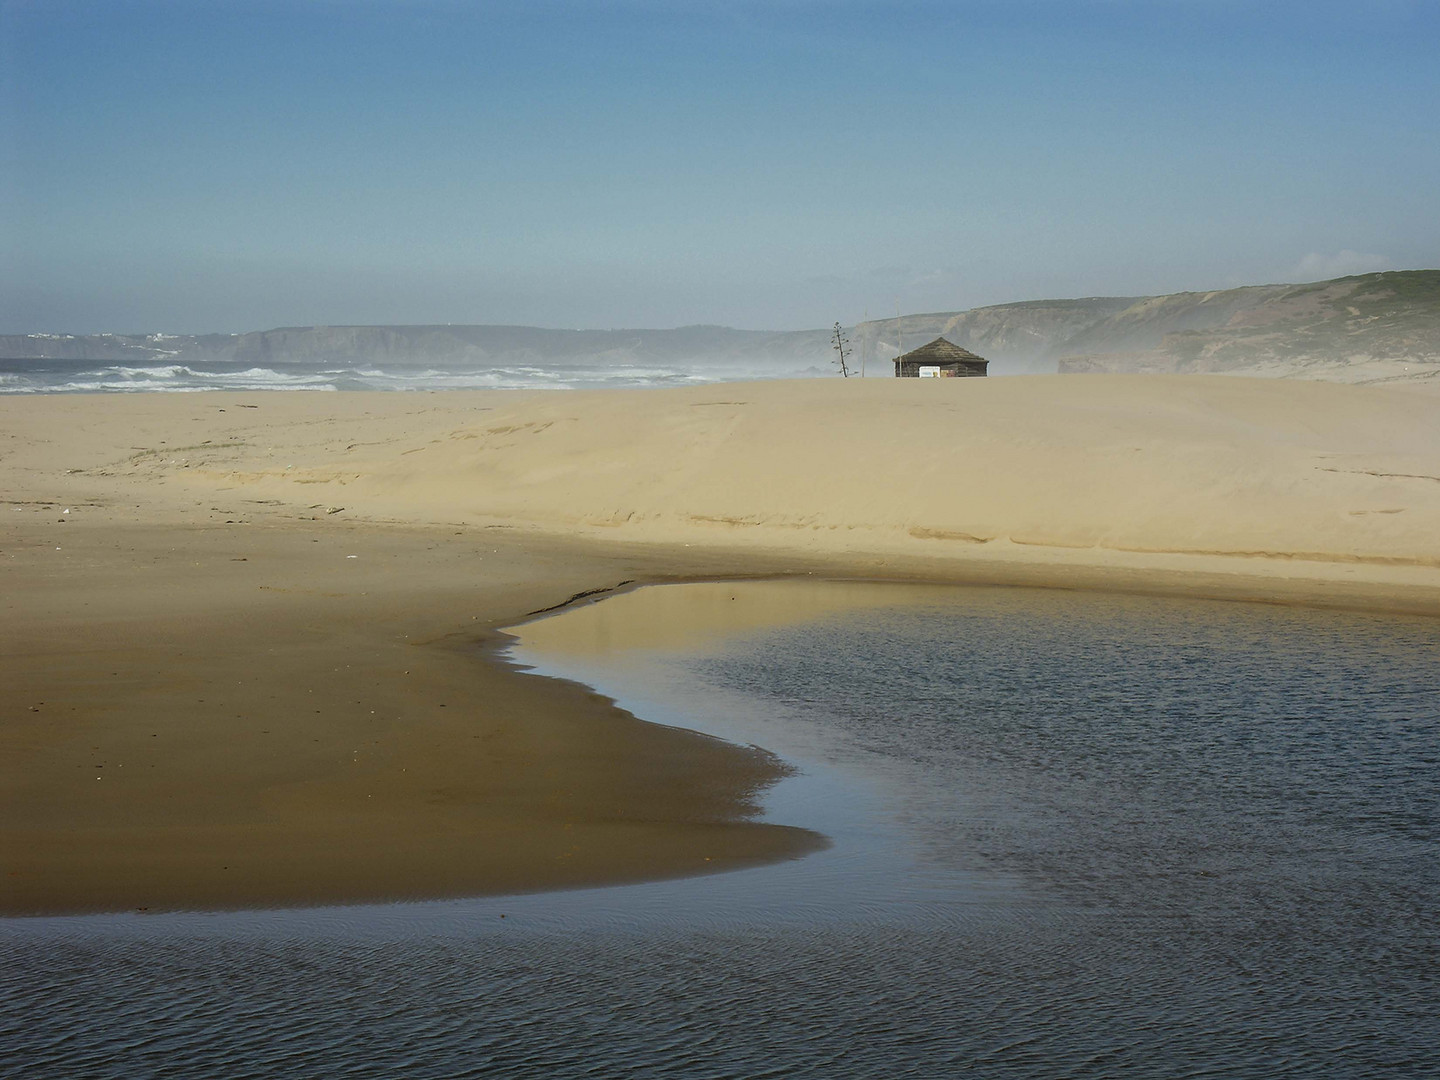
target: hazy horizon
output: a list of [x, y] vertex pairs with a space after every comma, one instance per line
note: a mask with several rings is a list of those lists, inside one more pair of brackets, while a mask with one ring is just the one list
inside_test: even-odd
[[[234, 336], [292, 330], [342, 329], [408, 329], [450, 327], [458, 329], [535, 330], [547, 332], [624, 333], [666, 333], [713, 329], [754, 333], [801, 334], [831, 331], [833, 325], [794, 327], [743, 327], [711, 322], [700, 322], [661, 326], [576, 326], [494, 322], [480, 323], [446, 321], [439, 322], [341, 323], [319, 323], [254, 326], [233, 330], [173, 330], [169, 328], [141, 327], [79, 331], [58, 329], [37, 331], [0, 331], [0, 335], [39, 337], [53, 336], [104, 337], [173, 336], [177, 337]], [[1197, 287], [1168, 294], [1098, 294], [1083, 296], [1026, 297], [977, 306], [981, 308], [1052, 302], [1060, 303], [1193, 293], [1198, 294], [1247, 288], [1256, 289], [1312, 284], [1332, 278], [1230, 284], [1216, 288]], [[928, 316], [945, 315], [972, 309], [900, 311], [901, 319], [922, 319]], [[885, 323], [895, 319], [896, 313], [877, 313], [842, 325], [851, 330], [861, 322]], [[1384, 273], [1411, 273], [1440, 268], [1415, 268], [1406, 267], [1338, 275], [1342, 278]]]
[[1440, 161], [1432, 104], [1440, 98], [1440, 7], [1417, 0], [1378, 0], [1371, 4], [1010, 0], [1006, 2], [523, 3], [438, 0], [227, 0], [198, 7], [175, 0], [0, 0], [0, 333], [226, 333], [306, 325], [514, 325], [586, 329], [716, 326], [783, 331], [1034, 299], [1165, 294], [1440, 265], [1440, 226], [1431, 207]]

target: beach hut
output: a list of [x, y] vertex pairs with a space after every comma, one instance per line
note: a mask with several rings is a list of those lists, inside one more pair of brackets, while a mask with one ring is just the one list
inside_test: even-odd
[[895, 375], [899, 377], [986, 377], [988, 361], [951, 343], [942, 337], [894, 359]]

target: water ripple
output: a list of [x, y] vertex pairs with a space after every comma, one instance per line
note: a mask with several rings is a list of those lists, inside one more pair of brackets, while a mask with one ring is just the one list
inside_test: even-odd
[[1440, 667], [1431, 623], [1265, 609], [967, 591], [953, 604], [807, 629], [740, 647], [701, 663], [693, 676], [730, 707], [741, 694], [773, 722], [824, 728], [823, 757], [877, 785], [852, 845], [839, 822], [836, 849], [800, 863], [700, 880], [574, 894], [333, 911], [29, 920], [0, 922], [0, 1075], [72, 1080], [161, 1077], [1007, 1077], [1419, 1077], [1440, 1074], [1440, 775]]

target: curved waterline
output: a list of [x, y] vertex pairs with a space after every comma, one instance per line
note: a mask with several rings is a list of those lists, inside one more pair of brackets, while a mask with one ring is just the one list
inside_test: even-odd
[[[697, 640], [650, 618], [635, 619], [647, 642], [589, 629], [594, 678], [639, 715], [771, 747], [803, 771], [777, 787], [765, 813], [775, 820], [824, 822], [835, 846], [812, 858], [711, 877], [566, 893], [371, 909], [37, 922], [1, 938], [0, 1033], [19, 1061], [80, 1076], [136, 1075], [160, 1063], [189, 1062], [190, 1072], [553, 1076], [868, 1076], [973, 1074], [994, 1077], [1425, 1075], [1440, 1055], [1436, 815], [1440, 629], [1435, 622], [1283, 608], [1003, 589], [839, 586], [863, 603], [837, 603], [829, 585], [762, 583], [749, 610], [745, 586], [711, 585], [694, 594]], [[655, 600], [685, 608], [683, 590], [659, 586], [530, 624], [539, 633]], [[38, 1018], [34, 1001], [85, 1002]]]

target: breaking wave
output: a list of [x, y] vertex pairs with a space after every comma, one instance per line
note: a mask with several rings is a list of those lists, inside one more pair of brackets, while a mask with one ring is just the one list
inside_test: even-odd
[[0, 360], [0, 394], [55, 393], [91, 393], [295, 390], [332, 391], [355, 390], [410, 391], [512, 389], [557, 389], [616, 388], [682, 385], [756, 378], [775, 378], [776, 372], [705, 366], [613, 366], [596, 363], [559, 366], [499, 366], [461, 369], [315, 365], [254, 366], [237, 363], [187, 363], [131, 365], [107, 361], [33, 360]]

